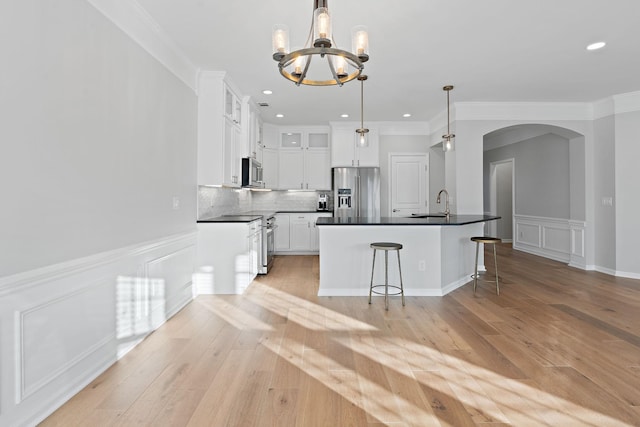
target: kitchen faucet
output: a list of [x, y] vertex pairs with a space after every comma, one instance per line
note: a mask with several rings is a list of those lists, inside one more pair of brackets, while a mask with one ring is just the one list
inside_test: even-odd
[[444, 213], [448, 218], [450, 214], [449, 205], [449, 195], [447, 190], [446, 189], [442, 189], [438, 194], [437, 198], [436, 203], [440, 204], [441, 202], [441, 195], [444, 191], [445, 195], [445, 209]]

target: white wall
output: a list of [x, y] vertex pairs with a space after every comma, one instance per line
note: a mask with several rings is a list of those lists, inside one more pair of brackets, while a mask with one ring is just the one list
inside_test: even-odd
[[523, 215], [570, 219], [570, 198], [569, 141], [557, 135], [547, 134], [484, 152], [484, 211], [489, 211], [489, 177], [490, 163], [511, 158], [515, 158], [515, 214]]
[[[45, 2], [27, 0], [11, 2], [11, 9], [0, 12], [4, 36], [0, 40], [4, 66], [0, 70], [0, 115], [3, 119], [1, 128], [0, 183], [2, 190], [0, 257], [0, 276], [7, 275], [143, 241], [195, 229], [196, 203], [195, 168], [196, 96], [191, 90], [86, 2], [72, 1]], [[173, 196], [179, 197], [180, 210], [172, 210]]]
[[595, 208], [594, 223], [595, 239], [597, 243], [595, 250], [595, 265], [611, 273], [616, 270], [616, 239], [615, 204], [606, 207], [602, 202], [603, 198], [611, 198], [613, 203], [616, 188], [615, 175], [615, 116], [610, 115], [594, 121], [594, 137], [598, 143], [594, 145], [596, 162], [594, 164], [594, 190]]
[[0, 75], [0, 291], [0, 426], [34, 425], [47, 415], [193, 298], [190, 281], [195, 259], [196, 177], [196, 95], [186, 83], [162, 65], [84, 0], [47, 1], [21, 0], [0, 3], [0, 51], [3, 55]]
[[640, 169], [638, 165], [638, 159], [640, 159], [640, 111], [616, 114], [615, 125], [615, 195], [614, 199], [615, 209], [616, 239], [616, 270], [622, 275], [640, 278], [640, 257], [638, 249], [638, 243], [640, 236], [640, 221], [638, 221], [638, 212], [640, 212], [640, 192], [637, 187], [640, 180]]

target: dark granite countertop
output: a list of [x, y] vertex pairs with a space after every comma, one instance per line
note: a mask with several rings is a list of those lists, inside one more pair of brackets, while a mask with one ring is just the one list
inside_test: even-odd
[[502, 217], [489, 215], [451, 215], [448, 217], [431, 217], [421, 218], [415, 217], [405, 218], [391, 217], [365, 218], [323, 217], [319, 218], [316, 224], [319, 226], [334, 225], [426, 225], [439, 225], [437, 226], [448, 225], [455, 226], [500, 219]]
[[320, 212], [332, 214], [332, 211], [299, 210], [285, 210], [281, 211], [263, 210], [258, 210], [254, 211], [244, 212], [234, 215], [227, 215], [212, 217], [205, 217], [197, 220], [197, 223], [221, 223], [244, 222], [249, 222], [258, 219], [271, 217], [278, 213], [320, 213]]
[[197, 223], [232, 223], [243, 222], [247, 223], [256, 220], [262, 219], [262, 215], [228, 215], [224, 216], [220, 216], [208, 218], [205, 218], [197, 220]]
[[278, 210], [277, 213], [328, 213], [332, 215], [333, 215], [333, 211], [321, 210]]

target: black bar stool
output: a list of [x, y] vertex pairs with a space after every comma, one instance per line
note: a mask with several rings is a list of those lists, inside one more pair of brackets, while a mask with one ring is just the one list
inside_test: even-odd
[[[385, 296], [385, 310], [388, 310], [388, 295], [401, 295], [402, 299], [402, 305], [405, 305], [402, 277], [400, 262], [400, 251], [403, 247], [403, 245], [398, 243], [384, 242], [377, 242], [369, 244], [373, 251], [373, 256], [372, 271], [369, 296], [369, 304], [371, 304], [372, 293], [374, 293]], [[375, 268], [376, 250], [380, 250], [384, 251], [385, 257], [385, 281], [384, 285], [374, 285], [373, 282]], [[388, 251], [396, 251], [397, 255], [400, 281], [399, 285], [389, 285], [388, 280]], [[394, 288], [399, 290], [399, 292], [388, 294], [389, 287]], [[385, 287], [384, 292], [378, 292], [373, 288]]]
[[497, 243], [501, 243], [501, 239], [496, 237], [484, 236], [480, 236], [478, 237], [471, 237], [470, 240], [476, 243], [476, 248], [475, 267], [474, 274], [471, 276], [474, 280], [473, 290], [475, 295], [477, 286], [478, 276], [478, 267], [479, 247], [480, 243], [485, 244], [493, 244], [493, 251], [495, 270], [495, 274], [496, 292], [498, 296], [499, 294], [498, 269], [497, 265], [496, 246]]

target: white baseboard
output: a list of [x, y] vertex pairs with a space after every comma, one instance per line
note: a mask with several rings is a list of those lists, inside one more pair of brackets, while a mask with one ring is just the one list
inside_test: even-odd
[[0, 279], [0, 360], [3, 386], [0, 390], [0, 425], [23, 426], [36, 425], [105, 370], [119, 358], [191, 301], [193, 294], [191, 281], [195, 264], [196, 246], [196, 233], [187, 233], [163, 238], [17, 274]]
[[636, 273], [628, 272], [624, 272], [604, 267], [591, 265], [589, 270], [594, 270], [606, 274], [618, 277], [634, 279], [640, 279], [640, 274]]

